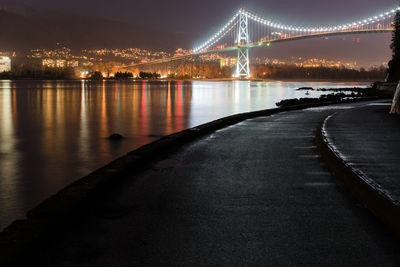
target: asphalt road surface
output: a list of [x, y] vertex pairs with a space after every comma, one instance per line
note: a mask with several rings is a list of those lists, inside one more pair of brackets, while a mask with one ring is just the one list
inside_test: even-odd
[[266, 266], [299, 265], [367, 266], [400, 265], [399, 241], [367, 210], [362, 206], [330, 172], [320, 158], [314, 140], [316, 128], [327, 116], [362, 104], [348, 104], [288, 112], [247, 120], [199, 139], [157, 162], [150, 168], [135, 176], [119, 190], [113, 191], [99, 200], [96, 207], [64, 236], [57, 237], [51, 242], [36, 248], [35, 258], [28, 260], [32, 264], [50, 265], [117, 266]]

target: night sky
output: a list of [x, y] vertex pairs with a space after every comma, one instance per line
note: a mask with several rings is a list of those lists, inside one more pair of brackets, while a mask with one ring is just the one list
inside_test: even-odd
[[[214, 32], [232, 16], [243, 3], [250, 10], [260, 15], [272, 18], [276, 21], [289, 24], [318, 25], [347, 23], [388, 10], [399, 3], [395, 0], [337, 0], [333, 1], [311, 0], [296, 1], [292, 0], [254, 0], [250, 1], [214, 0], [191, 1], [187, 0], [145, 0], [141, 1], [123, 0], [85, 0], [13, 0], [12, 3], [21, 3], [29, 5], [38, 10], [62, 10], [66, 12], [102, 17], [139, 24], [149, 25], [159, 28], [167, 28], [176, 32], [189, 33], [197, 39], [193, 43], [199, 42]], [[339, 58], [348, 58], [360, 61], [364, 60], [366, 64], [373, 63], [386, 60], [390, 55], [388, 47], [390, 40], [390, 34], [362, 37], [362, 43], [353, 52], [350, 44], [348, 51], [342, 51], [340, 43], [352, 39], [334, 38], [329, 47], [324, 44], [318, 50], [319, 42], [302, 41], [295, 44], [282, 45], [281, 51], [274, 51], [275, 54], [282, 54], [284, 50], [295, 48], [299, 51], [293, 51], [293, 55], [303, 55], [308, 56], [309, 46], [318, 46], [313, 48], [313, 53], [324, 55], [328, 48], [330, 57]], [[357, 54], [368, 52], [364, 58]], [[370, 53], [372, 48], [375, 53]], [[340, 53], [336, 54], [337, 49]]]
[[38, 9], [50, 9], [64, 10], [73, 13], [87, 14], [139, 23], [172, 27], [180, 31], [195, 31], [206, 33], [212, 28], [221, 24], [229, 17], [244, 3], [247, 8], [262, 15], [272, 16], [288, 23], [318, 24], [343, 22], [349, 18], [366, 17], [395, 6], [399, 2], [395, 0], [337, 0], [333, 1], [313, 0], [281, 0], [277, 1], [267, 0], [236, 1], [230, 0], [203, 0], [199, 1], [179, 0], [145, 0], [141, 1], [123, 0], [56, 0], [12, 0], [13, 3], [23, 3]]

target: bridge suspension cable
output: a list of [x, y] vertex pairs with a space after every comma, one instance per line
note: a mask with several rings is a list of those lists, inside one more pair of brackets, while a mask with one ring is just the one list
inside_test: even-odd
[[[393, 16], [400, 8], [399, 6], [377, 15], [372, 16], [348, 23], [335, 25], [311, 26], [306, 27], [298, 25], [288, 25], [264, 18], [244, 9], [240, 9], [231, 19], [227, 24], [222, 27], [219, 31], [206, 41], [193, 49], [194, 54], [205, 51], [216, 46], [225, 47], [232, 42], [232, 34], [233, 36], [233, 40], [238, 40], [239, 31], [236, 29], [239, 23], [238, 21], [241, 16], [246, 16], [249, 21], [248, 26], [250, 26], [249, 31], [249, 38], [248, 43], [261, 41], [265, 41], [277, 39], [288, 38], [295, 36], [304, 35], [350, 31], [361, 31], [366, 30], [390, 28]], [[220, 44], [221, 38], [229, 36], [231, 40], [225, 40]], [[235, 43], [237, 46], [238, 42]]]

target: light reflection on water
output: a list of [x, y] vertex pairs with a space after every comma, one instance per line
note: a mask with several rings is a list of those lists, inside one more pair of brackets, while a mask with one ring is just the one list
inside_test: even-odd
[[[120, 156], [140, 146], [172, 133], [232, 114], [275, 107], [275, 103], [283, 99], [304, 97], [305, 91], [295, 91], [298, 87], [330, 88], [359, 86], [361, 83], [315, 83], [293, 82], [209, 82], [205, 81], [185, 82], [129, 82], [107, 81], [99, 82], [77, 81], [0, 81], [0, 230], [17, 218], [22, 218], [26, 212], [47, 197], [84, 175]], [[121, 134], [126, 138], [119, 142], [112, 142], [105, 138], [113, 133]], [[318, 97], [323, 92], [311, 91], [309, 97]]]

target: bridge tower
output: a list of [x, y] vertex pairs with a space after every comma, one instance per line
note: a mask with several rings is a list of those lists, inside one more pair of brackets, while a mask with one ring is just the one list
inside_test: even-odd
[[250, 75], [249, 60], [249, 49], [247, 45], [249, 41], [248, 28], [248, 16], [244, 8], [240, 11], [238, 29], [238, 36], [237, 40], [238, 50], [237, 65], [236, 76], [239, 78], [243, 78], [241, 77], [248, 78]]

